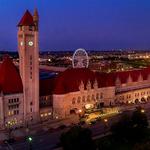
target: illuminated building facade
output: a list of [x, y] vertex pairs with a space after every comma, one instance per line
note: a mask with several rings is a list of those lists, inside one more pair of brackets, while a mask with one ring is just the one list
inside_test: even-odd
[[150, 67], [139, 70], [125, 71], [121, 72], [107, 73], [102, 73], [90, 71], [89, 69], [83, 68], [69, 69], [65, 71], [56, 77], [53, 90], [53, 108], [55, 116], [64, 117], [68, 117], [72, 113], [77, 113], [82, 110], [83, 112], [87, 109], [92, 108], [99, 108], [105, 106], [120, 106], [124, 104], [137, 103], [144, 103], [150, 100]]
[[[38, 26], [39, 18], [37, 10], [35, 10], [33, 17], [28, 10], [22, 18], [18, 25], [18, 38], [19, 60], [19, 69], [14, 65], [11, 59], [7, 56], [5, 56], [3, 62], [0, 66], [0, 127], [2, 128], [14, 126], [20, 126], [38, 122], [43, 120], [65, 118], [69, 117], [72, 114], [77, 114], [83, 112], [87, 109], [99, 108], [104, 106], [123, 105], [121, 104], [138, 103], [145, 102], [150, 100], [150, 67], [139, 70], [125, 71], [122, 72], [108, 73], [93, 72], [87, 68], [71, 68], [64, 71], [58, 74], [50, 74], [46, 71], [43, 73], [39, 70], [39, 61], [38, 63], [39, 53]], [[46, 77], [42, 74], [46, 73], [49, 77]]]

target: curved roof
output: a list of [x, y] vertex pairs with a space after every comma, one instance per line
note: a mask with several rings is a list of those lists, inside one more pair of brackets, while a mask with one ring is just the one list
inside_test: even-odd
[[6, 94], [22, 93], [23, 91], [22, 81], [19, 73], [16, 67], [13, 63], [11, 59], [10, 60], [9, 56], [5, 56], [3, 62], [0, 66], [0, 88], [3, 93]]
[[41, 80], [41, 87], [40, 85], [41, 91], [46, 91], [44, 92], [39, 92], [43, 95], [58, 94], [64, 94], [72, 92], [79, 91], [79, 87], [81, 83], [82, 80], [83, 82], [85, 87], [84, 87], [86, 90], [86, 86], [89, 80], [91, 82], [91, 86], [92, 86], [96, 79], [97, 81], [99, 89], [101, 87], [110, 87], [115, 86], [117, 78], [120, 80], [121, 84], [127, 83], [129, 80], [130, 77], [131, 82], [138, 82], [142, 78], [143, 80], [147, 80], [150, 75], [150, 67], [139, 70], [126, 71], [120, 72], [106, 73], [98, 72], [94, 72], [88, 69], [84, 68], [74, 68], [68, 69], [63, 72], [59, 74], [55, 78], [51, 79]]
[[82, 80], [85, 86], [86, 85], [88, 81], [93, 82], [95, 81], [95, 73], [92, 71], [88, 69], [84, 68], [70, 68], [72, 69], [67, 69], [67, 70], [59, 74], [56, 79], [55, 82], [54, 94], [63, 94], [71, 92], [77, 91], [79, 90], [79, 86], [81, 83]]
[[31, 13], [27, 10], [22, 18], [18, 24], [18, 26], [34, 26], [33, 15], [32, 17]]

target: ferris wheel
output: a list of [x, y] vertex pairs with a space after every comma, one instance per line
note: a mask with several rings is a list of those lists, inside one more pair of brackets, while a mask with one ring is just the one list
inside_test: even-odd
[[89, 60], [87, 52], [86, 53], [85, 49], [82, 49], [80, 48], [78, 49], [74, 52], [72, 60], [72, 64], [73, 68], [88, 68], [89, 62]]

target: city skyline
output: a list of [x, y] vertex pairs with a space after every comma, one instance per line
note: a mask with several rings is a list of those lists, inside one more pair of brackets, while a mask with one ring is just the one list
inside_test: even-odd
[[88, 0], [84, 1], [77, 0], [73, 2], [72, 1], [64, 0], [63, 1], [57, 0], [52, 2], [47, 0], [43, 2], [39, 2], [26, 0], [20, 2], [19, 0], [15, 0], [11, 2], [7, 0], [0, 0], [0, 16], [1, 20], [0, 37], [0, 50], [13, 50], [17, 51], [17, 37], [15, 36], [17, 31], [16, 23], [23, 14], [26, 9], [29, 9], [32, 13], [35, 7], [38, 9], [40, 17], [40, 49], [43, 50], [74, 50], [80, 47], [84, 48], [88, 50], [113, 49], [149, 49], [150, 47], [149, 41], [150, 37], [150, 2], [148, 1], [141, 2], [140, 0], [128, 0], [124, 1], [114, 0], [105, 1], [93, 0], [95, 1]]

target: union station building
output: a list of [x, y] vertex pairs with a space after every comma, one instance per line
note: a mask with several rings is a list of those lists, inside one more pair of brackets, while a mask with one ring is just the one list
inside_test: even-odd
[[66, 118], [73, 114], [77, 114], [85, 111], [88, 109], [100, 108], [106, 106], [118, 106], [124, 104], [135, 103], [139, 103], [146, 102], [150, 100], [150, 67], [139, 70], [126, 71], [120, 72], [108, 73], [94, 72], [86, 68], [70, 68], [60, 73], [52, 75], [48, 70], [39, 70], [39, 42], [38, 38], [39, 30], [38, 26], [39, 18], [37, 10], [35, 10], [33, 15], [27, 10], [24, 15], [20, 21], [18, 25], [18, 40], [19, 62], [19, 68], [15, 66], [13, 62], [9, 56], [4, 56], [2, 64], [0, 66], [0, 126], [1, 128], [17, 126], [23, 126], [25, 125], [39, 122], [43, 120]]

